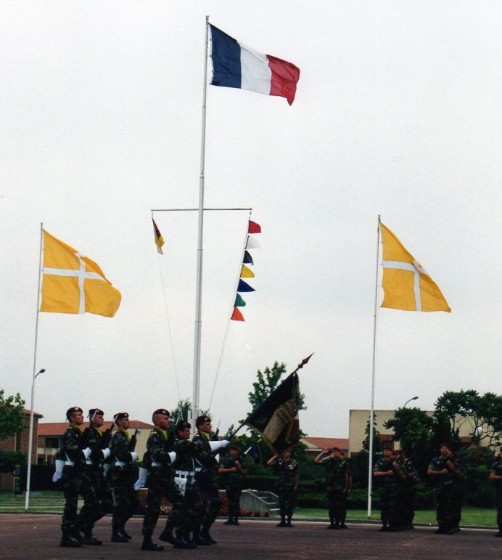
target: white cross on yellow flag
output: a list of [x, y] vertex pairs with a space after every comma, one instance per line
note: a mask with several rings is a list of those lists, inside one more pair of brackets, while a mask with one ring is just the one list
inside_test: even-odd
[[399, 240], [387, 227], [380, 223], [380, 229], [382, 237], [383, 253], [382, 265], [383, 269], [382, 287], [384, 291], [384, 299], [381, 306], [400, 310], [429, 312], [434, 311], [441, 311], [450, 312], [451, 310], [445, 298], [436, 284], [423, 268], [404, 247]]
[[42, 298], [40, 310], [44, 312], [82, 314], [86, 312], [113, 318], [120, 305], [121, 299], [121, 293], [111, 285], [98, 265], [88, 257], [83, 256], [76, 250], [43, 230], [43, 239], [44, 251], [42, 275]]

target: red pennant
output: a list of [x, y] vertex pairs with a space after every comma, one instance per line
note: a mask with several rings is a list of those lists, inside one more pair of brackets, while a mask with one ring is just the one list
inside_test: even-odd
[[249, 219], [248, 232], [250, 234], [261, 233], [261, 226], [257, 223], [250, 220]]
[[234, 308], [231, 318], [231, 320], [240, 321], [245, 321], [245, 320], [242, 314], [238, 308], [236, 308], [238, 307]]

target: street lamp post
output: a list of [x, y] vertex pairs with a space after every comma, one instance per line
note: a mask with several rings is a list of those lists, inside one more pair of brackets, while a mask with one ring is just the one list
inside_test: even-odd
[[35, 383], [36, 378], [41, 374], [45, 372], [45, 369], [41, 368], [33, 377], [31, 391], [30, 419], [29, 431], [28, 454], [27, 474], [27, 478], [25, 500], [25, 511], [27, 511], [29, 507], [29, 503], [31, 482], [31, 476], [32, 454], [33, 442], [34, 420], [34, 405]]
[[404, 404], [402, 408], [406, 408], [406, 407], [409, 402], [417, 400], [419, 397], [417, 396], [415, 396], [407, 400]]

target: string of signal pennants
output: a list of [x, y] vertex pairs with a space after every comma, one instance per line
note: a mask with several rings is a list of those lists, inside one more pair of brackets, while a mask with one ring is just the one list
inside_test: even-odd
[[245, 249], [244, 250], [240, 275], [238, 284], [232, 313], [230, 319], [236, 321], [245, 321], [244, 316], [239, 308], [246, 306], [246, 301], [242, 298], [241, 293], [249, 293], [256, 290], [243, 279], [255, 278], [255, 274], [249, 266], [253, 266], [254, 262], [249, 250], [259, 248], [260, 245], [252, 235], [261, 233], [261, 226], [257, 223], [249, 219], [248, 226], [248, 232]]

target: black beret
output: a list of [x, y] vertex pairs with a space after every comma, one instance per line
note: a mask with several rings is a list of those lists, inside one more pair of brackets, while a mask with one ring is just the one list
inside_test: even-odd
[[96, 416], [97, 415], [104, 415], [104, 413], [101, 409], [97, 408], [92, 408], [94, 409], [90, 409], [88, 414], [88, 418], [90, 418], [90, 419]]
[[191, 429], [191, 424], [188, 422], [184, 420], [179, 420], [176, 425], [176, 431], [178, 432], [185, 429]]
[[74, 413], [78, 412], [83, 413], [83, 410], [79, 407], [75, 406], [68, 409], [66, 413], [66, 418], [69, 419]]
[[158, 409], [153, 412], [153, 415], [158, 415], [156, 414], [170, 416], [170, 414], [168, 410], [166, 409]]
[[200, 415], [202, 416], [197, 417], [196, 421], [196, 425], [197, 427], [207, 422], [211, 422], [211, 418], [209, 416], [205, 415]]
[[124, 419], [128, 420], [129, 418], [129, 414], [126, 412], [118, 412], [120, 413], [115, 414], [113, 418], [114, 418], [114, 421], [122, 420]]

